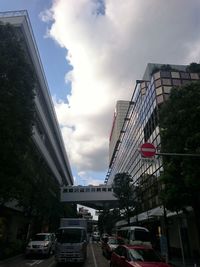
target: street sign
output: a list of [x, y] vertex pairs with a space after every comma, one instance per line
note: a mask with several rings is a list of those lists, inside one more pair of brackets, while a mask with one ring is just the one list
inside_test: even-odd
[[140, 152], [142, 156], [142, 157], [149, 158], [154, 157], [156, 153], [156, 149], [154, 145], [151, 143], [146, 143], [142, 144], [142, 145], [140, 149]]

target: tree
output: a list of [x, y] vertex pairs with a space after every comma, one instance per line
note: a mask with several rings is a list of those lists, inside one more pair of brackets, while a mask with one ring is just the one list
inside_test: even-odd
[[16, 200], [18, 204], [22, 209], [29, 223], [33, 221], [37, 217], [37, 225], [40, 229], [44, 223], [53, 227], [57, 224], [59, 219], [66, 211], [69, 215], [73, 213], [71, 209], [66, 210], [60, 202], [60, 192], [58, 183], [50, 171], [44, 160], [34, 144], [32, 140], [32, 129], [36, 121], [35, 106], [35, 90], [37, 81], [35, 73], [32, 67], [28, 53], [25, 48], [20, 31], [17, 31], [15, 27], [8, 24], [6, 25], [0, 24], [0, 115], [0, 172], [0, 206], [11, 200]]
[[[161, 133], [162, 152], [167, 152], [187, 154], [193, 154], [200, 155], [200, 82], [194, 82], [184, 86], [175, 88], [172, 89], [169, 100], [162, 105], [159, 113], [159, 117]], [[161, 196], [168, 209], [177, 211], [183, 209], [189, 205], [193, 207], [199, 234], [199, 241], [200, 239], [200, 228], [199, 230], [200, 222], [200, 178], [199, 180], [200, 172], [199, 156], [163, 156], [164, 172], [161, 178], [165, 184], [165, 188]]]
[[127, 218], [128, 225], [130, 225], [130, 218], [133, 213], [134, 207], [134, 191], [132, 183], [132, 179], [129, 173], [117, 173], [115, 176], [113, 184], [113, 189], [114, 195], [119, 201], [119, 206], [121, 210], [124, 210], [125, 216], [126, 220]]
[[98, 221], [98, 227], [101, 233], [107, 233], [111, 235], [117, 221], [119, 221], [121, 218], [119, 209], [112, 209], [114, 210], [107, 209], [105, 208], [99, 216]]
[[31, 66], [28, 62], [27, 57], [21, 45], [20, 36], [19, 32], [17, 33], [13, 26], [0, 24], [0, 106], [0, 152], [0, 201], [0, 205], [15, 198], [19, 192], [23, 189], [23, 184], [21, 181], [21, 173], [26, 160], [26, 151], [29, 146], [32, 133], [32, 128], [34, 121], [34, 100], [35, 74]]

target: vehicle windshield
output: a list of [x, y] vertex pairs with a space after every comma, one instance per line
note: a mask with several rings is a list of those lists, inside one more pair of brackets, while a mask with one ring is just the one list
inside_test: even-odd
[[135, 229], [135, 240], [139, 240], [141, 241], [148, 242], [146, 241], [150, 242], [150, 236], [149, 232], [146, 231], [142, 229]]
[[49, 236], [47, 235], [35, 235], [32, 239], [32, 241], [49, 241]]
[[151, 249], [130, 249], [129, 251], [130, 259], [133, 261], [139, 261], [156, 262], [160, 262], [162, 261], [161, 257], [157, 254]]
[[63, 230], [59, 230], [57, 237], [58, 242], [63, 243], [78, 243], [83, 242], [84, 238], [85, 240], [86, 238], [84, 234], [84, 231], [81, 229], [61, 229]]

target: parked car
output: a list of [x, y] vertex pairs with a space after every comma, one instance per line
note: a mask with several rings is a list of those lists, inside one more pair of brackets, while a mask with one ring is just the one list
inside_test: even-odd
[[164, 262], [162, 258], [150, 247], [138, 245], [119, 245], [113, 252], [111, 256], [110, 267], [172, 267], [172, 266]]
[[117, 245], [124, 244], [125, 244], [123, 239], [119, 237], [111, 236], [104, 238], [104, 240], [102, 240], [102, 254], [108, 259], [112, 258], [111, 257], [112, 252], [119, 246]]
[[52, 253], [54, 253], [55, 247], [55, 234], [51, 233], [38, 233], [31, 239], [26, 247], [25, 255], [27, 256], [35, 254], [46, 256], [48, 256]]
[[100, 241], [100, 233], [97, 231], [96, 231], [92, 233], [92, 240], [95, 241]]
[[102, 242], [103, 241], [110, 236], [108, 235], [110, 234], [104, 233], [103, 233], [101, 237]]

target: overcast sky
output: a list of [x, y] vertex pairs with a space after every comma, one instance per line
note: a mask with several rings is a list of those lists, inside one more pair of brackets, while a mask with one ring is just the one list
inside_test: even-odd
[[52, 7], [41, 14], [43, 21], [51, 21], [48, 34], [52, 38], [62, 47], [67, 49], [66, 59], [73, 69], [65, 74], [66, 83], [71, 83], [71, 91], [64, 100], [54, 99], [56, 110], [65, 142], [72, 164], [76, 166], [80, 176], [87, 181], [90, 176], [91, 172], [105, 172], [108, 167], [108, 142], [112, 121], [115, 104], [117, 100], [122, 99], [130, 100], [136, 79], [141, 79], [148, 62], [183, 64], [188, 64], [192, 61], [200, 61], [200, 1], [176, 0], [110, 0], [104, 1], [80, 0], [58, 0], [53, 2]]
[[42, 0], [0, 0], [0, 10], [6, 10], [27, 9], [29, 13], [31, 22], [41, 56], [50, 90], [55, 104], [56, 111], [61, 128], [66, 148], [72, 168], [76, 184], [96, 184], [103, 183], [108, 167], [108, 154], [109, 138], [116, 101], [120, 99], [130, 100], [136, 79], [141, 79], [145, 70], [147, 63], [180, 64], [187, 64], [200, 61], [200, 0], [100, 0]]

